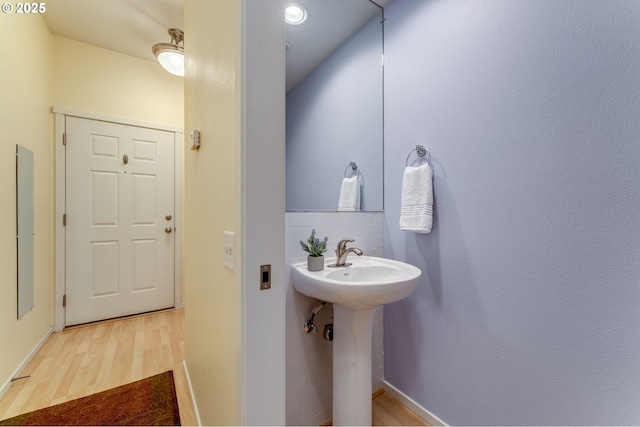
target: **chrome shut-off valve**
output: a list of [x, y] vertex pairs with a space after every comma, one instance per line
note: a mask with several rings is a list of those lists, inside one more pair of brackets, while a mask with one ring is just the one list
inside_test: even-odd
[[326, 302], [322, 301], [315, 307], [312, 311], [311, 317], [304, 323], [303, 328], [304, 332], [307, 333], [316, 333], [318, 330], [318, 328], [314, 322], [314, 319], [316, 315], [326, 304]]
[[315, 324], [312, 319], [308, 319], [304, 324], [303, 328], [305, 333], [315, 333], [318, 331], [318, 327]]
[[328, 341], [333, 341], [334, 333], [333, 327], [333, 323], [330, 323], [326, 325], [323, 331], [323, 338]]

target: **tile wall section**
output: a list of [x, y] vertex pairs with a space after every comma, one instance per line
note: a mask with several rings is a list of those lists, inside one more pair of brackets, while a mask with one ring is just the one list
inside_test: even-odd
[[[332, 306], [328, 304], [316, 315], [315, 321], [319, 329], [317, 334], [306, 334], [303, 330], [303, 324], [310, 316], [318, 301], [300, 294], [294, 290], [290, 275], [290, 266], [295, 263], [306, 261], [306, 252], [302, 251], [298, 242], [307, 238], [314, 228], [320, 239], [327, 235], [329, 239], [329, 250], [325, 256], [333, 257], [336, 244], [343, 238], [352, 238], [356, 241], [352, 245], [362, 249], [365, 255], [383, 256], [383, 212], [287, 212], [285, 218], [285, 284], [286, 313], [286, 425], [318, 425], [332, 418], [332, 343], [323, 339], [322, 332], [325, 325], [332, 322]], [[382, 388], [384, 375], [383, 368], [383, 309], [379, 308], [374, 320], [372, 351], [372, 391]]]

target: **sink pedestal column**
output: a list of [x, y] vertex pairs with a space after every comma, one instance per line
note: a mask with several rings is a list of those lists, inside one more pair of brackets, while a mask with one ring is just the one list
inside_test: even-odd
[[351, 309], [339, 304], [334, 304], [333, 377], [333, 426], [339, 426], [350, 425], [371, 426], [372, 422], [372, 343], [373, 321], [377, 307], [362, 309]]

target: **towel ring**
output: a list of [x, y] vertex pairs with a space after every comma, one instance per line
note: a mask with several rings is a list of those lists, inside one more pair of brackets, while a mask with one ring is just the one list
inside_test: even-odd
[[431, 156], [430, 151], [423, 146], [421, 145], [416, 145], [415, 149], [411, 150], [406, 159], [405, 165], [408, 166], [409, 164], [409, 160], [413, 152], [416, 152], [417, 157], [423, 157], [428, 154], [427, 163], [427, 164], [431, 165]]
[[358, 171], [359, 169], [359, 165], [355, 162], [350, 162], [345, 169], [344, 174], [345, 177], [348, 177], [347, 173], [350, 167], [352, 169], [352, 173], [351, 176], [352, 176], [356, 173], [360, 174], [359, 173]]

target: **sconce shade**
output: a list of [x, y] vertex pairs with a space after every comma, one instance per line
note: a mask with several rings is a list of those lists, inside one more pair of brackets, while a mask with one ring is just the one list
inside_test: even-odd
[[171, 43], [160, 43], [156, 44], [152, 47], [152, 51], [164, 69], [173, 74], [179, 76], [184, 76], [184, 48], [179, 44], [184, 42], [184, 35], [182, 31], [177, 29], [169, 29], [168, 32], [171, 37]]

